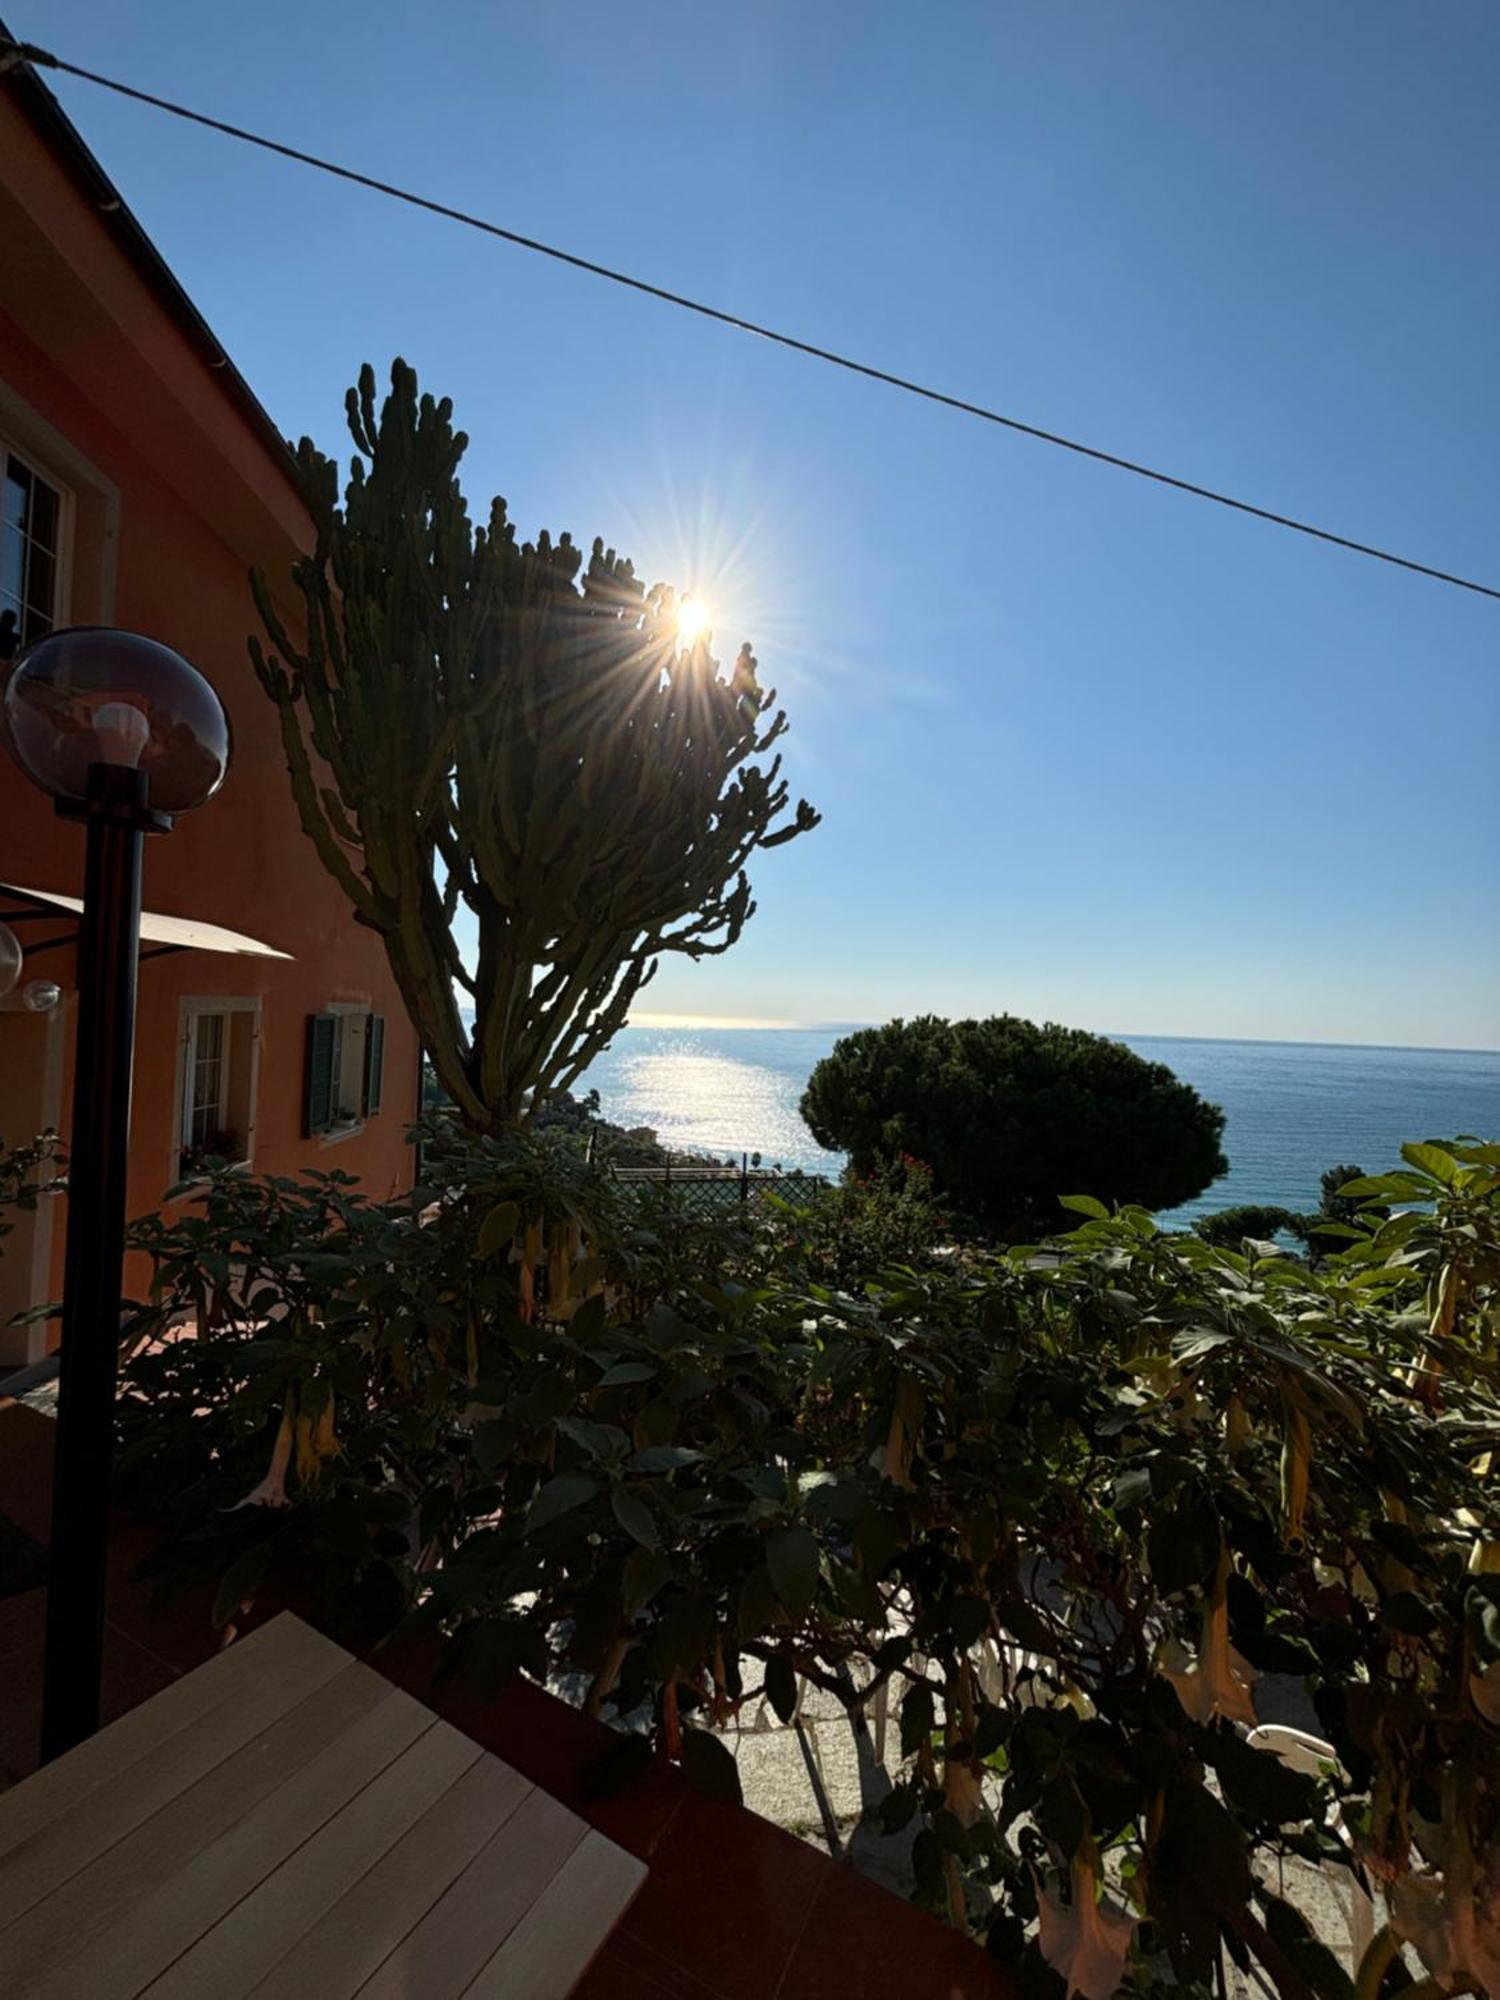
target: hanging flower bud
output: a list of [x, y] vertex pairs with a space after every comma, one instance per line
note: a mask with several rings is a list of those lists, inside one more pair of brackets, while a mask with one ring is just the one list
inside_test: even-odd
[[903, 1374], [898, 1381], [886, 1444], [879, 1464], [883, 1476], [899, 1486], [910, 1489], [913, 1484], [910, 1471], [914, 1450], [913, 1434], [920, 1422], [922, 1406], [921, 1390], [914, 1378]]
[[1242, 1398], [1237, 1390], [1232, 1393], [1227, 1402], [1225, 1412], [1225, 1450], [1231, 1458], [1238, 1456], [1248, 1442], [1250, 1429], [1249, 1418]]

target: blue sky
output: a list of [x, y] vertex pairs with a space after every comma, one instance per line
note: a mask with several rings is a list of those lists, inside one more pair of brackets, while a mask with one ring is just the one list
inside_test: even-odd
[[[721, 658], [748, 637], [793, 714], [787, 762], [826, 823], [758, 867], [759, 911], [734, 953], [703, 966], [666, 964], [648, 998], [652, 1010], [802, 1020], [1008, 1010], [1122, 1031], [1500, 1046], [1500, 606], [1288, 535], [770, 349], [62, 79], [63, 101], [283, 429], [342, 448], [341, 395], [362, 360], [405, 355], [471, 432], [470, 499], [503, 491], [520, 525], [596, 533], [717, 606]], [[212, 12], [174, 0], [6, 0], [10, 26], [74, 59], [1034, 421], [1485, 581], [1500, 581], [1500, 258], [1500, 13], [1490, 0], [1261, 0], [1254, 7], [1148, 0], [837, 7], [812, 0], [550, 8], [332, 0]]]

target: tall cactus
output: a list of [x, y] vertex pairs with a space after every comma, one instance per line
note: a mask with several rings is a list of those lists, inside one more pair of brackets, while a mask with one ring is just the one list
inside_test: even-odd
[[[280, 714], [282, 740], [302, 825], [361, 920], [382, 935], [393, 972], [439, 1078], [468, 1124], [489, 1131], [522, 1119], [550, 1093], [570, 1087], [617, 1031], [664, 953], [717, 954], [735, 943], [754, 908], [746, 866], [752, 854], [808, 831], [820, 817], [802, 800], [791, 814], [779, 756], [759, 762], [787, 727], [746, 645], [726, 681], [703, 643], [680, 648], [672, 590], [642, 587], [629, 563], [596, 540], [587, 563], [566, 534], [520, 545], [500, 498], [483, 527], [472, 527], [457, 472], [468, 439], [453, 428], [451, 402], [419, 394], [415, 372], [398, 359], [382, 405], [368, 364], [345, 402], [356, 453], [340, 505], [337, 464], [304, 438], [296, 459], [317, 542], [292, 575], [305, 607], [306, 643], [299, 647], [260, 571], [251, 582], [272, 651], [250, 639], [253, 666]], [[466, 960], [454, 931], [461, 906], [473, 917], [478, 947]], [[473, 1003], [473, 1034], [463, 1024], [460, 992]]]

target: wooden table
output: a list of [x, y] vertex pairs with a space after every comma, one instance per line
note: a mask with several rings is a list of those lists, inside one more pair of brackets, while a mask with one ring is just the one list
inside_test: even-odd
[[645, 1867], [527, 1780], [299, 1620], [284, 1614], [0, 1797], [0, 1995], [39, 2000], [237, 2000], [250, 1995], [311, 2000], [552, 2000], [568, 1994], [644, 1879]]

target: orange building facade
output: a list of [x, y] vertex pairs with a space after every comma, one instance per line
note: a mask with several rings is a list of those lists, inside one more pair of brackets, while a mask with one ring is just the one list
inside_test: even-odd
[[[419, 1102], [419, 1049], [376, 936], [360, 927], [298, 826], [273, 707], [257, 685], [245, 647], [256, 620], [246, 579], [253, 564], [282, 586], [310, 535], [285, 444], [43, 85], [23, 66], [0, 78], [0, 675], [13, 648], [50, 627], [103, 623], [144, 633], [178, 650], [212, 681], [232, 719], [234, 762], [218, 795], [145, 848], [144, 905], [150, 915], [140, 968], [129, 1197], [132, 1215], [159, 1208], [166, 1190], [214, 1158], [235, 1159], [258, 1171], [345, 1170], [379, 1199], [410, 1187], [414, 1162], [406, 1134]], [[68, 1134], [75, 999], [74, 919], [16, 893], [80, 895], [84, 839], [0, 752], [0, 908], [29, 954], [16, 990], [0, 1001], [0, 1138], [18, 1144], [48, 1126]], [[55, 1324], [14, 1325], [15, 1313], [58, 1295], [63, 1227], [60, 1198], [47, 1199], [0, 1243], [0, 1365], [31, 1362], [56, 1340]], [[159, 948], [180, 931], [154, 917], [222, 928], [277, 952]], [[56, 982], [63, 999], [45, 1013], [27, 1008], [21, 995], [37, 981]]]

